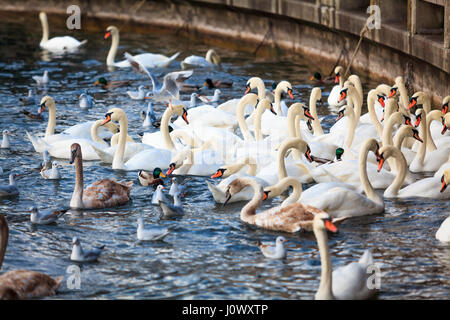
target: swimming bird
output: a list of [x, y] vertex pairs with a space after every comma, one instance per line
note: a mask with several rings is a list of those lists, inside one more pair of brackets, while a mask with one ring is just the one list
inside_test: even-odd
[[173, 198], [175, 195], [176, 194], [180, 194], [180, 196], [184, 196], [184, 193], [186, 189], [186, 187], [185, 183], [190, 180], [192, 179], [190, 178], [185, 179], [182, 183], [179, 182], [177, 177], [174, 177], [171, 179], [172, 183], [169, 192], [169, 196], [170, 194]]
[[33, 80], [35, 80], [38, 85], [45, 85], [49, 83], [49, 79], [48, 72], [49, 71], [45, 70], [43, 76], [32, 76]]
[[284, 246], [284, 244], [287, 240], [282, 236], [278, 236], [276, 239], [275, 245], [263, 244], [265, 243], [258, 242], [258, 246], [265, 257], [269, 258], [270, 259], [282, 259], [286, 257], [286, 250]]
[[59, 168], [59, 165], [57, 161], [53, 161], [52, 164], [52, 168], [50, 169], [42, 169], [40, 172], [41, 176], [45, 179], [53, 180], [57, 180], [61, 179], [61, 175], [58, 168]]
[[60, 217], [66, 213], [69, 209], [57, 210], [39, 210], [37, 207], [33, 206], [34, 207], [30, 208], [29, 212], [31, 212], [30, 219], [32, 223], [45, 225], [46, 224], [50, 224], [57, 221]]
[[9, 185], [6, 185], [0, 186], [0, 196], [18, 196], [19, 194], [19, 190], [16, 184], [15, 178], [19, 176], [18, 174], [12, 173], [9, 176]]
[[216, 79], [214, 80], [207, 78], [204, 83], [204, 86], [206, 86], [210, 89], [221, 88], [227, 88], [232, 87], [233, 83], [232, 81], [224, 81]]
[[84, 110], [89, 109], [93, 107], [93, 101], [92, 96], [90, 96], [86, 89], [79, 97], [79, 104], [80, 108]]
[[8, 149], [12, 146], [11, 145], [9, 137], [11, 134], [11, 132], [9, 130], [5, 129], [2, 132], [3, 138], [0, 148], [4, 149]]
[[142, 126], [145, 128], [149, 128], [151, 125], [157, 128], [161, 126], [160, 125], [161, 122], [156, 119], [156, 115], [153, 110], [153, 105], [151, 101], [149, 101], [147, 106], [147, 110], [141, 112], [141, 116], [143, 119], [144, 120]]
[[35, 114], [24, 109], [23, 108], [22, 112], [26, 117], [32, 120], [44, 121], [44, 116], [43, 118], [42, 113], [38, 112], [39, 113]]
[[162, 172], [161, 168], [158, 167], [154, 169], [152, 174], [141, 169], [138, 173], [138, 177], [141, 185], [144, 186], [153, 186], [164, 185], [164, 181], [160, 178], [164, 178], [167, 176]]
[[146, 87], [142, 85], [138, 87], [138, 91], [127, 91], [128, 96], [133, 100], [144, 100], [144, 99], [146, 95], [145, 88]]
[[196, 55], [192, 55], [185, 58], [181, 63], [182, 68], [185, 69], [195, 67], [211, 67], [216, 65], [219, 66], [221, 65], [221, 60], [219, 56], [217, 54], [214, 49], [209, 49], [205, 57], [198, 56]]
[[152, 197], [152, 204], [159, 205], [160, 202], [168, 202], [167, 199], [162, 190], [165, 189], [163, 185], [158, 185]]
[[[55, 279], [43, 273], [26, 270], [13, 270], [0, 275], [0, 300], [15, 299], [29, 299], [46, 296], [51, 296], [56, 293], [60, 284], [64, 278], [64, 275]], [[8, 224], [4, 216], [0, 213], [0, 269], [1, 271], [7, 247], [9, 235], [9, 229]]]
[[60, 52], [71, 51], [76, 49], [87, 43], [87, 40], [80, 41], [70, 36], [66, 36], [54, 37], [49, 40], [49, 28], [48, 23], [47, 16], [45, 12], [40, 12], [39, 17], [41, 22], [43, 33], [42, 38], [40, 42], [40, 47], [49, 51], [56, 52]]
[[99, 85], [103, 88], [102, 89], [108, 90], [117, 88], [129, 86], [132, 82], [131, 80], [125, 80], [109, 81], [105, 78], [104, 77], [100, 77], [94, 84], [95, 86]]
[[162, 86], [153, 75], [149, 72], [145, 66], [138, 61], [133, 58], [129, 53], [125, 53], [125, 57], [130, 63], [133, 69], [137, 72], [142, 74], [146, 74], [150, 79], [152, 83], [152, 87], [151, 96], [146, 96], [145, 99], [149, 98], [155, 101], [164, 101], [170, 100], [174, 98], [179, 98], [179, 90], [180, 84], [192, 76], [193, 70], [182, 71], [174, 72], [169, 73], [164, 76]]
[[72, 242], [73, 244], [72, 252], [70, 258], [70, 260], [77, 262], [92, 262], [97, 261], [97, 260], [102, 252], [103, 252], [105, 245], [103, 245], [100, 247], [96, 248], [92, 250], [86, 251], [82, 249], [80, 241], [77, 237], [74, 237]]
[[19, 100], [23, 105], [32, 105], [36, 104], [36, 100], [33, 94], [33, 90], [31, 89], [28, 90], [28, 95], [23, 97], [20, 97]]
[[142, 218], [139, 218], [138, 220], [137, 235], [137, 239], [143, 241], [150, 241], [161, 240], [171, 232], [168, 228], [157, 226], [153, 226], [149, 228], [145, 229], [144, 223]]
[[47, 149], [45, 149], [43, 153], [43, 160], [40, 164], [40, 170], [47, 170], [52, 169], [52, 162], [49, 153]]
[[163, 212], [163, 217], [166, 218], [183, 215], [184, 214], [184, 210], [180, 199], [180, 195], [181, 194], [177, 193], [173, 196], [174, 202], [175, 203], [171, 204], [167, 202], [159, 201], [159, 204]]
[[206, 103], [217, 103], [219, 101], [221, 92], [219, 89], [215, 89], [214, 94], [213, 96], [205, 96], [201, 95], [197, 97], [202, 101]]
[[449, 215], [443, 222], [437, 231], [435, 235], [436, 239], [443, 242], [450, 242], [450, 217]]

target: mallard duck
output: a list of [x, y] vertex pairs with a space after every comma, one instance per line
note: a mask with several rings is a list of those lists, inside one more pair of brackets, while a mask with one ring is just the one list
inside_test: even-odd
[[322, 79], [322, 75], [318, 72], [315, 72], [313, 76], [311, 76], [310, 81], [314, 81], [315, 85], [328, 84], [332, 84], [335, 82], [335, 78], [330, 76], [325, 78], [326, 79]]
[[32, 120], [36, 120], [43, 121], [44, 119], [44, 118], [41, 113], [34, 114], [24, 109], [23, 108], [22, 112], [26, 117]]
[[208, 87], [208, 89], [223, 88], [227, 88], [232, 87], [233, 83], [232, 81], [222, 81], [217, 79], [213, 80], [209, 78], [207, 78], [204, 83], [205, 84], [203, 85]]
[[164, 185], [164, 183], [161, 177], [164, 178], [167, 176], [162, 172], [161, 168], [156, 168], [154, 169], [152, 174], [141, 169], [138, 173], [138, 177], [140, 182], [142, 186], [153, 186]]
[[121, 87], [129, 86], [133, 80], [110, 81], [107, 81], [104, 77], [100, 77], [94, 84], [96, 87], [96, 85], [100, 85], [103, 89], [110, 90], [108, 89], [113, 89]]

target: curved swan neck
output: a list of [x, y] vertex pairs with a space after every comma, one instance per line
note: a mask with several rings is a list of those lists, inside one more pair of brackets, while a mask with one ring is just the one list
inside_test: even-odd
[[49, 30], [47, 17], [45, 13], [41, 13], [40, 16], [41, 23], [43, 32], [41, 41], [40, 42], [41, 45], [48, 41], [49, 37]]
[[261, 130], [261, 121], [262, 115], [266, 109], [270, 109], [270, 103], [267, 99], [268, 104], [265, 103], [267, 102], [262, 102], [267, 100], [266, 99], [259, 101], [257, 108], [254, 110], [255, 116], [253, 120], [253, 124], [254, 130], [255, 140], [258, 141], [263, 140], [263, 136]]
[[[239, 126], [242, 134], [244, 138], [244, 140], [249, 141], [254, 141], [254, 137], [253, 136], [249, 130], [245, 120], [244, 114], [246, 106], [249, 104], [255, 105], [258, 100], [258, 96], [252, 93], [248, 93], [239, 100], [236, 110], [236, 115]], [[259, 88], [258, 91], [259, 93]]]
[[402, 122], [402, 117], [403, 117], [402, 113], [397, 111], [392, 114], [387, 121], [383, 129], [383, 133], [382, 138], [383, 146], [392, 145], [393, 145], [393, 137], [392, 139], [394, 125]]
[[294, 188], [293, 189], [292, 193], [283, 201], [282, 206], [293, 203], [297, 201], [300, 199], [302, 192], [302, 185], [300, 181], [298, 179], [290, 177], [286, 177], [278, 182], [276, 185], [270, 187], [270, 198], [278, 196], [288, 189], [290, 187]]
[[111, 30], [111, 35], [112, 39], [111, 42], [111, 46], [107, 56], [107, 60], [106, 62], [108, 66], [114, 66], [115, 62], [114, 62], [118, 47], [119, 43], [119, 39], [120, 39], [118, 30]]
[[[98, 134], [98, 130], [102, 123], [102, 120], [96, 120], [92, 125], [90, 131], [91, 135], [91, 139], [95, 142], [104, 144], [105, 143], [103, 139], [102, 140]], [[105, 126], [109, 124], [109, 123], [105, 125]]]
[[406, 87], [404, 81], [402, 77], [398, 77], [395, 82], [398, 88], [400, 95], [401, 102], [402, 108], [402, 112], [405, 114], [409, 115], [410, 113], [408, 108], [409, 102], [409, 98]]
[[261, 204], [263, 200], [263, 194], [264, 194], [262, 186], [254, 180], [252, 179], [241, 178], [241, 181], [245, 183], [244, 184], [252, 187], [254, 191], [254, 194], [252, 198], [242, 209], [240, 215], [242, 220], [246, 220], [256, 214], [256, 210]]
[[367, 197], [373, 201], [379, 203], [384, 203], [382, 198], [375, 192], [372, 186], [368, 177], [367, 170], [367, 162], [368, 154], [370, 150], [374, 150], [377, 148], [377, 144], [376, 140], [372, 139], [368, 139], [363, 145], [360, 150], [359, 163], [359, 170], [360, 178], [362, 185]]
[[441, 121], [441, 119], [442, 115], [443, 115], [441, 110], [434, 110], [429, 112], [428, 112], [426, 117], [427, 125], [427, 147], [428, 151], [433, 151], [437, 149], [432, 137], [431, 132], [431, 125], [433, 121]]
[[311, 92], [309, 104], [310, 110], [311, 115], [315, 118], [312, 122], [313, 129], [314, 133], [314, 136], [319, 136], [324, 134], [323, 129], [317, 115], [317, 101], [321, 96], [321, 89], [319, 88], [313, 88], [312, 92]]
[[322, 300], [329, 300], [334, 299], [333, 295], [332, 286], [332, 264], [331, 259], [328, 242], [328, 237], [326, 231], [322, 229], [312, 228], [315, 235], [318, 245], [321, 263], [321, 277], [319, 287], [317, 293], [316, 291], [315, 299]]
[[347, 106], [346, 110], [346, 114], [348, 118], [348, 125], [347, 134], [344, 143], [345, 149], [350, 150], [351, 150], [351, 146], [353, 142], [354, 138], [355, 131], [357, 126], [357, 124], [354, 111], [352, 107]]
[[280, 146], [277, 155], [278, 178], [281, 180], [286, 177], [287, 177], [287, 172], [284, 159], [288, 150], [292, 148], [298, 149], [297, 150], [301, 153], [305, 149], [307, 145], [305, 141], [304, 141], [299, 138], [288, 138], [284, 140], [284, 141]]
[[52, 101], [49, 101], [47, 107], [48, 107], [49, 115], [48, 123], [45, 134], [45, 137], [52, 135], [54, 135], [55, 128], [56, 122], [56, 108], [55, 103], [52, 99]]
[[170, 150], [175, 150], [175, 146], [170, 136], [169, 132], [169, 128], [168, 128], [170, 120], [175, 111], [174, 110], [172, 106], [168, 106], [170, 107], [167, 107], [163, 115], [161, 120], [160, 129], [166, 148]]
[[413, 161], [419, 161], [420, 164], [423, 165], [426, 154], [426, 150], [429, 138], [427, 132], [427, 117], [426, 112], [423, 108], [422, 110], [421, 119], [419, 126], [419, 135], [422, 139], [424, 141], [420, 145], [415, 157]]
[[182, 139], [184, 143], [188, 145], [192, 148], [199, 148], [201, 147], [205, 149], [207, 142], [209, 147], [213, 141], [209, 140], [208, 140], [202, 147], [200, 142], [197, 137], [189, 135], [188, 133], [183, 130], [175, 130], [170, 133], [170, 135], [172, 140]]
[[[406, 176], [407, 170], [407, 164], [405, 158], [399, 149], [393, 146], [389, 146], [387, 147], [383, 147], [380, 152], [387, 152], [384, 150], [389, 150], [391, 158], [392, 157], [395, 159], [396, 167], [399, 171], [395, 178], [389, 187], [385, 191], [385, 193], [394, 195], [396, 196], [402, 185]], [[385, 157], [386, 159], [389, 157]]]
[[367, 102], [367, 106], [370, 118], [377, 132], [380, 139], [382, 138], [383, 131], [383, 127], [378, 119], [378, 118], [375, 111], [375, 104], [377, 92], [376, 90], [372, 90], [368, 93]]
[[122, 169], [124, 166], [124, 157], [128, 132], [128, 122], [126, 114], [123, 112], [119, 119], [119, 124], [120, 128], [119, 139], [116, 151], [114, 155], [112, 166], [113, 169]]

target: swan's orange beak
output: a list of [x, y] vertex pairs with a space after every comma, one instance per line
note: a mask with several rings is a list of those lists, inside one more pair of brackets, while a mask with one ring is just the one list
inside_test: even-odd
[[340, 76], [338, 75], [335, 76], [335, 81], [334, 81], [336, 84], [340, 82], [339, 81]]
[[334, 233], [338, 231], [337, 227], [329, 220], [325, 220], [325, 226], [328, 231], [329, 229], [329, 231]]
[[309, 160], [308, 161], [312, 163], [314, 161], [312, 156], [311, 155], [311, 151], [309, 147], [308, 147], [305, 153], [305, 157]]
[[187, 124], [189, 125], [189, 120], [188, 122], [187, 115], [188, 115], [186, 110], [184, 110], [182, 117], [183, 119], [186, 123]]
[[44, 103], [40, 105], [39, 114], [42, 114], [45, 110], [45, 106], [46, 108], [45, 103], [44, 101]]
[[421, 139], [417, 130], [415, 130], [413, 136], [415, 139], [423, 143], [423, 140]]
[[444, 178], [444, 174], [441, 179], [442, 185], [440, 191], [441, 193], [444, 192], [447, 187], [447, 185]]
[[246, 85], [246, 91], [245, 89], [244, 95], [250, 92], [251, 88], [250, 89], [250, 85]]
[[445, 124], [444, 122], [443, 128], [441, 132], [441, 135], [444, 135], [449, 128], [445, 125]]
[[104, 37], [104, 39], [106, 39], [110, 37], [111, 33], [112, 32], [107, 32]]
[[309, 110], [310, 109], [305, 109], [304, 111], [304, 115], [308, 118], [312, 120], [314, 120], [314, 118], [311, 114]]
[[411, 99], [409, 104], [408, 109], [410, 109], [416, 105], [417, 104], [417, 100], [415, 99]]
[[384, 159], [382, 155], [381, 154], [378, 162], [378, 167], [377, 171], [380, 172], [384, 163]]
[[385, 101], [383, 97], [379, 97], [378, 101], [383, 108], [385, 108]]
[[268, 195], [269, 191], [264, 191], [263, 194], [263, 201], [267, 199], [268, 199]]
[[107, 114], [101, 125], [103, 125], [111, 121], [111, 115], [109, 114]]
[[421, 116], [418, 116], [416, 119], [414, 126], [417, 127], [420, 125], [421, 120]]
[[346, 98], [346, 93], [345, 91], [341, 91], [340, 94], [340, 96], [338, 102], [340, 102]]
[[287, 94], [288, 92], [289, 97], [292, 99], [294, 99], [294, 97], [292, 89], [288, 89]]
[[449, 108], [448, 103], [444, 104], [443, 103], [442, 109], [442, 113], [445, 114], [447, 113]]
[[219, 169], [210, 177], [214, 179], [214, 178], [218, 178], [223, 176], [224, 170], [225, 169]]
[[172, 162], [169, 166], [169, 168], [166, 173], [166, 176], [169, 176], [175, 169], [175, 164], [173, 163]]
[[389, 94], [388, 97], [389, 98], [393, 97], [396, 93], [398, 91], [395, 89], [391, 89]]
[[411, 120], [408, 116], [406, 119], [405, 117], [405, 124], [411, 126], [412, 126]]

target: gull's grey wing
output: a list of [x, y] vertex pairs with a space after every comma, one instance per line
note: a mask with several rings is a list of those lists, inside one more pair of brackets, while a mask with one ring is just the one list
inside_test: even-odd
[[188, 70], [186, 71], [180, 71], [168, 73], [168, 74], [164, 76], [164, 80], [163, 85], [161, 89], [161, 91], [165, 90], [172, 95], [172, 96], [177, 97], [179, 92], [179, 84], [183, 82], [191, 77], [193, 73], [193, 70]]

